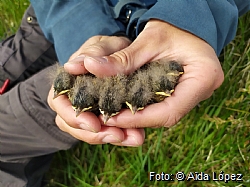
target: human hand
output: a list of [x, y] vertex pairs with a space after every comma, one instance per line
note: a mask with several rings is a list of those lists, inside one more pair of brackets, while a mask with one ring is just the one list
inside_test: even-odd
[[[56, 119], [56, 123], [61, 130], [66, 132], [70, 134], [76, 138], [82, 141], [86, 142], [90, 144], [97, 144], [110, 143], [115, 145], [130, 146], [138, 146], [142, 144], [145, 137], [143, 129], [132, 129], [126, 128], [122, 129], [115, 127], [102, 126], [99, 119], [91, 112], [83, 112], [77, 117], [67, 96], [63, 95], [54, 99], [53, 98], [54, 92], [51, 88], [48, 98], [49, 105], [57, 114]], [[67, 71], [71, 73], [76, 75], [86, 73], [87, 71], [84, 66], [84, 60], [85, 56], [98, 56], [109, 55], [128, 46], [130, 42], [127, 38], [121, 37], [97, 36], [91, 38], [83, 44], [79, 50], [71, 56], [69, 63], [65, 64]]]
[[148, 62], [159, 59], [164, 58], [171, 60], [175, 60], [181, 63], [184, 69], [184, 73], [180, 79], [178, 84], [172, 96], [159, 103], [150, 105], [143, 110], [138, 112], [134, 115], [131, 114], [130, 110], [124, 110], [117, 115], [113, 117], [107, 122], [106, 126], [114, 126], [123, 128], [165, 127], [169, 127], [175, 124], [185, 115], [201, 101], [210, 97], [213, 93], [223, 82], [224, 76], [220, 63], [213, 48], [203, 40], [190, 33], [177, 28], [165, 22], [158, 20], [150, 20], [146, 25], [144, 29], [132, 44], [125, 48], [110, 55], [104, 55], [101, 57], [89, 56], [84, 59], [84, 67], [90, 72], [100, 77], [113, 75], [120, 73], [129, 74]]

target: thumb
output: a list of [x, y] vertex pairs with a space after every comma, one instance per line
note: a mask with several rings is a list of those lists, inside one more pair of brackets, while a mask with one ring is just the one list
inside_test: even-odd
[[78, 51], [77, 51], [70, 57], [69, 62], [67, 62], [64, 66], [65, 70], [70, 73], [76, 75], [82, 74], [87, 72], [88, 71], [85, 67], [84, 62], [86, 58], [86, 57], [91, 56], [95, 57], [109, 55], [126, 47], [130, 44], [130, 40], [124, 37], [110, 36], [94, 36], [88, 40], [80, 47]]
[[117, 74], [129, 74], [139, 68], [146, 63], [155, 59], [162, 58], [159, 54], [163, 51], [158, 47], [156, 39], [152, 37], [152, 33], [144, 31], [136, 38], [134, 42], [127, 47], [107, 56], [97, 57], [89, 56], [85, 58], [84, 63], [86, 69], [93, 74], [99, 77], [116, 75]]

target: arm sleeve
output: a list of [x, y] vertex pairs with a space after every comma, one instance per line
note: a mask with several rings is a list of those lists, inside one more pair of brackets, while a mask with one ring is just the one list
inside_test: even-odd
[[95, 35], [111, 35], [116, 32], [124, 30], [124, 28], [120, 28], [121, 24], [120, 26], [113, 18], [110, 9], [106, 1], [100, 0], [96, 0], [92, 1], [88, 0], [74, 0], [68, 1], [50, 0], [52, 1], [44, 0], [30, 0], [31, 3], [35, 11], [39, 24], [47, 39], [54, 44], [57, 55], [60, 63], [64, 64], [68, 59], [86, 40]]
[[230, 42], [235, 36], [237, 28], [238, 21], [238, 17], [243, 14], [247, 12], [250, 8], [250, 0], [158, 0], [156, 4], [149, 9], [146, 13], [141, 16], [138, 22], [137, 29], [138, 27], [137, 34], [141, 31], [146, 22], [150, 19], [159, 19], [167, 22], [179, 28], [187, 31], [199, 37], [204, 40], [213, 47], [217, 55], [219, 55], [224, 46]]

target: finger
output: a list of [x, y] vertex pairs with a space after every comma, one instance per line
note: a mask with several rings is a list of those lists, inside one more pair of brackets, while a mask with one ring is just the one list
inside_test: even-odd
[[71, 55], [68, 62], [64, 64], [64, 66], [65, 70], [72, 74], [77, 75], [84, 74], [88, 72], [85, 67], [84, 65], [84, 61], [85, 55], [82, 54], [82, 52], [84, 49], [84, 48], [100, 41], [106, 37], [108, 36], [101, 36], [99, 35], [97, 36], [92, 37], [85, 42], [75, 53]]
[[70, 61], [64, 64], [64, 67], [65, 71], [73, 75], [80, 75], [85, 74], [89, 71], [85, 68], [84, 63], [85, 55], [81, 55], [79, 56], [78, 56]]
[[78, 56], [80, 56], [84, 48], [94, 44], [102, 40], [107, 38], [109, 36], [96, 35], [98, 36], [94, 36], [90, 38], [82, 44], [82, 45], [74, 54], [73, 53], [69, 59], [69, 61], [73, 60], [74, 59]]
[[[116, 48], [116, 45], [120, 46], [124, 45], [125, 46], [121, 48], [124, 48], [130, 44], [131, 42], [128, 38], [124, 37], [110, 36], [97, 35], [90, 38], [73, 54], [72, 55], [69, 59], [69, 61], [70, 61], [78, 56], [79, 56], [84, 53], [91, 55], [93, 52], [94, 54], [97, 52], [98, 54], [101, 53], [104, 55], [106, 54], [106, 46], [99, 46], [105, 48], [105, 50], [98, 48], [100, 47], [95, 48], [89, 47], [94, 45], [100, 42], [100, 45], [102, 45], [101, 42], [103, 42], [107, 41], [107, 44], [110, 45], [110, 48]], [[112, 53], [115, 51], [111, 52]], [[111, 42], [111, 46], [110, 44]], [[95, 51], [96, 49], [97, 51]]]
[[129, 109], [123, 111], [119, 114], [111, 118], [107, 123], [107, 125], [112, 126], [116, 126], [122, 128], [131, 128], [154, 127], [160, 127], [162, 126], [169, 127], [175, 124], [197, 104], [200, 102], [196, 97], [190, 98], [190, 94], [197, 94], [190, 90], [180, 97], [185, 96], [184, 99], [179, 99], [178, 95], [181, 94], [181, 92], [178, 93], [178, 89], [176, 89], [172, 96], [159, 103], [154, 104], [146, 106], [144, 110], [136, 112], [134, 116]]
[[90, 112], [83, 112], [78, 116], [76, 118], [76, 114], [72, 107], [72, 106], [67, 96], [63, 95], [58, 97], [55, 99], [50, 99], [53, 98], [53, 89], [51, 89], [48, 96], [48, 101], [49, 105], [53, 110], [57, 112], [58, 115], [63, 118], [68, 125], [74, 128], [87, 130], [90, 131], [95, 132], [99, 132], [101, 128], [100, 122], [96, 115]]
[[66, 123], [60, 116], [57, 116], [56, 118], [56, 122], [59, 128], [65, 132], [66, 132], [70, 134], [74, 137], [82, 141], [86, 142], [90, 144], [95, 144], [114, 143], [119, 143], [123, 141], [124, 139], [124, 134], [122, 130], [118, 128], [114, 127], [110, 127], [102, 126], [99, 132], [98, 133], [86, 131], [87, 130], [73, 128]]
[[140, 129], [141, 128], [137, 129], [123, 129], [123, 131], [125, 135], [125, 136], [124, 140], [120, 143], [112, 143], [112, 144], [121, 146], [125, 146], [136, 147], [140, 146], [144, 143], [145, 137], [145, 133], [144, 129]]
[[122, 129], [124, 130], [114, 127], [102, 126], [101, 130], [97, 133], [90, 132], [80, 129], [76, 129], [71, 127], [59, 116], [56, 117], [56, 122], [58, 126], [61, 130], [70, 134], [74, 137], [82, 141], [86, 142], [90, 144], [101, 144], [110, 143], [115, 145], [124, 146], [130, 146], [135, 147], [139, 146], [143, 144], [145, 138], [145, 134], [143, 129]]
[[81, 48], [79, 52], [80, 54], [84, 54], [86, 56], [92, 56], [96, 57], [100, 56], [109, 55], [113, 53], [122, 49], [123, 49], [129, 45], [130, 45], [131, 41], [128, 38], [124, 37], [111, 36], [108, 36], [101, 38], [99, 41], [94, 43], [90, 45], [83, 45], [85, 46]]
[[[165, 45], [160, 45], [162, 38], [153, 36], [158, 33], [153, 32], [143, 31], [136, 39], [136, 40], [127, 47], [121, 50], [117, 51], [113, 53], [108, 56], [103, 55], [102, 57], [94, 57], [96, 56], [86, 57], [84, 64], [87, 70], [98, 77], [115, 75], [119, 73], [120, 74], [128, 74], [134, 71], [146, 63], [153, 60], [163, 58], [164, 56], [162, 52], [166, 50]], [[157, 49], [154, 47], [157, 46]]]
[[87, 42], [75, 53], [71, 59], [70, 57], [70, 61], [64, 65], [65, 70], [72, 74], [78, 75], [86, 72], [84, 62], [87, 58], [85, 57], [92, 56], [97, 58], [100, 56], [104, 56], [109, 55], [126, 47], [130, 44], [130, 40], [124, 37], [108, 36], [102, 36], [104, 37], [99, 37]]

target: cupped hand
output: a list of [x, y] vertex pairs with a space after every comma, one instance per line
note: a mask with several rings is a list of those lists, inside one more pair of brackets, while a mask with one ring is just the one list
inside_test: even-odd
[[[142, 144], [145, 137], [143, 129], [135, 129], [125, 128], [121, 129], [117, 127], [113, 127], [103, 126], [97, 116], [90, 112], [83, 112], [77, 117], [67, 96], [62, 95], [53, 100], [54, 91], [52, 87], [48, 96], [48, 101], [49, 105], [57, 114], [56, 119], [56, 123], [61, 130], [70, 134], [76, 138], [82, 141], [86, 142], [90, 144], [100, 144], [109, 143], [117, 145], [128, 146], [138, 146]], [[126, 47], [131, 43], [127, 38], [123, 37], [95, 36], [86, 41], [77, 52], [72, 55], [68, 63], [65, 64], [65, 68], [68, 72], [76, 75], [83, 74], [87, 72], [84, 65], [84, 60], [85, 56], [94, 56], [96, 57], [105, 55], [109, 55]]]
[[169, 60], [175, 60], [181, 63], [184, 69], [184, 73], [180, 79], [178, 84], [173, 94], [161, 102], [147, 106], [144, 110], [138, 111], [135, 115], [131, 114], [130, 110], [125, 110], [108, 120], [106, 126], [113, 126], [123, 128], [165, 127], [169, 127], [175, 124], [185, 115], [201, 101], [210, 97], [213, 93], [223, 82], [224, 76], [220, 63], [213, 48], [203, 40], [192, 34], [160, 20], [150, 20], [146, 25], [144, 29], [136, 39], [136, 40], [127, 47], [109, 55], [104, 55], [99, 57], [91, 56], [86, 57], [84, 61], [84, 66], [86, 70], [100, 77], [105, 76], [115, 75], [118, 73], [128, 74], [136, 70], [144, 64], [157, 59], [165, 58]]

